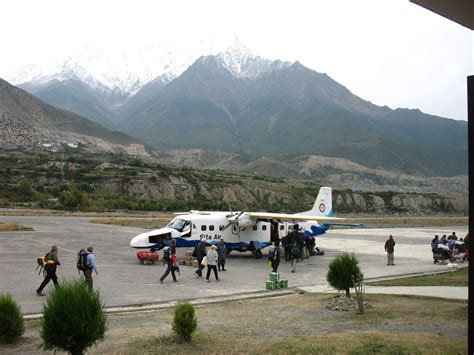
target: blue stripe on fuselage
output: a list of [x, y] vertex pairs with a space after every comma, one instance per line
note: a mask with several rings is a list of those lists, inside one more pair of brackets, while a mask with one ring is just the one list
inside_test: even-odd
[[[250, 243], [239, 242], [237, 243], [225, 243], [225, 245], [228, 250], [232, 250], [244, 252], [250, 250]], [[175, 238], [176, 242], [176, 247], [195, 247], [199, 242], [199, 240], [189, 240], [182, 238]], [[166, 246], [170, 246], [170, 239], [161, 243], [158, 243], [151, 246], [143, 247], [133, 247], [139, 249], [153, 249], [160, 250]], [[261, 249], [263, 249], [271, 244], [270, 242], [260, 242]], [[206, 242], [206, 245], [216, 245], [220, 242], [217, 240], [213, 241]]]

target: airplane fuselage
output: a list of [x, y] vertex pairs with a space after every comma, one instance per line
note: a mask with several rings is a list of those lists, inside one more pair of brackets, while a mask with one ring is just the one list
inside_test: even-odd
[[[210, 212], [192, 211], [178, 215], [168, 223], [166, 227], [143, 233], [133, 238], [130, 243], [131, 247], [141, 249], [160, 249], [169, 244], [172, 239], [176, 240], [176, 247], [195, 247], [202, 239], [209, 245], [216, 244], [222, 239], [224, 240], [227, 250], [248, 251], [255, 252], [256, 258], [261, 257], [261, 249], [270, 245], [272, 241], [277, 241], [287, 235], [290, 227], [296, 224], [303, 230], [305, 238], [314, 237], [324, 234], [330, 226], [330, 222], [340, 219], [333, 217], [332, 209], [332, 193], [330, 187], [321, 187], [311, 210], [293, 214], [266, 212], [232, 212], [214, 211]], [[277, 232], [271, 233], [271, 224], [276, 222]], [[317, 222], [324, 221], [322, 225]]]
[[[252, 225], [244, 227], [237, 227], [233, 224], [229, 226], [229, 222], [228, 218], [232, 215], [230, 212], [217, 212], [201, 213], [196, 211], [188, 214], [179, 215], [170, 221], [166, 227], [143, 233], [133, 238], [130, 244], [132, 247], [140, 249], [160, 249], [169, 244], [171, 239], [176, 239], [176, 247], [193, 247], [197, 245], [200, 240], [204, 240], [208, 245], [217, 244], [222, 238], [228, 250], [245, 251], [254, 251], [262, 249], [270, 245], [270, 223], [266, 221], [257, 221]], [[288, 232], [289, 228], [293, 223], [282, 222], [278, 224], [278, 234], [280, 239], [284, 237]]]

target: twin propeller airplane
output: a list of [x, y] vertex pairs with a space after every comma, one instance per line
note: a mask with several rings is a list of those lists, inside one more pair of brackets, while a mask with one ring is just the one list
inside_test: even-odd
[[303, 229], [305, 237], [311, 236], [316, 237], [323, 234], [333, 225], [347, 225], [330, 222], [342, 220], [333, 216], [332, 205], [332, 191], [330, 187], [321, 187], [312, 209], [308, 211], [292, 214], [241, 211], [237, 212], [203, 211], [191, 211], [187, 213], [177, 213], [176, 217], [171, 220], [166, 227], [139, 234], [131, 240], [130, 246], [139, 249], [160, 249], [169, 244], [172, 238], [176, 240], [176, 247], [194, 247], [203, 239], [208, 245], [217, 244], [222, 237], [229, 252], [234, 251], [244, 252], [251, 251], [257, 259], [262, 258], [262, 250], [271, 244], [271, 223], [277, 224], [278, 235], [281, 240], [296, 223]]

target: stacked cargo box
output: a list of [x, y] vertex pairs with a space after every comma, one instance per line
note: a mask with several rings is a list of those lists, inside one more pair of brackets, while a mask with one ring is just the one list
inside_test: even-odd
[[280, 279], [280, 275], [279, 273], [271, 272], [269, 275], [269, 280], [266, 281], [266, 289], [271, 290], [273, 290], [279, 288], [287, 288], [288, 286], [288, 280], [286, 279]]
[[185, 260], [179, 261], [179, 265], [193, 266], [198, 267], [194, 265], [198, 264], [197, 263], [197, 260], [192, 256], [193, 252], [191, 251], [186, 251], [185, 256]]

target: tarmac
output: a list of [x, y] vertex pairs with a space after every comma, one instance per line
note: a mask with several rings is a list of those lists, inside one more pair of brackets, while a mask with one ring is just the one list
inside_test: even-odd
[[[276, 297], [293, 292], [335, 292], [328, 285], [325, 279], [328, 264], [333, 257], [345, 251], [355, 253], [367, 281], [409, 275], [429, 274], [448, 270], [447, 265], [433, 264], [430, 242], [435, 234], [450, 234], [454, 231], [460, 238], [467, 233], [467, 227], [429, 228], [392, 228], [331, 230], [324, 236], [317, 239], [317, 246], [325, 251], [325, 255], [312, 257], [296, 264], [296, 272], [292, 274], [290, 265], [282, 260], [279, 269], [281, 277], [289, 280], [290, 289], [265, 291], [265, 282], [270, 271], [265, 251], [262, 259], [254, 259], [250, 253], [231, 253], [225, 266], [228, 271], [219, 273], [220, 282], [216, 283], [211, 275], [211, 283], [193, 277], [193, 267], [181, 266], [181, 272], [175, 284], [169, 276], [162, 285], [157, 281], [164, 270], [160, 263], [153, 265], [141, 265], [136, 258], [136, 250], [129, 247], [130, 240], [145, 229], [90, 223], [91, 217], [23, 216], [1, 216], [1, 221], [8, 221], [34, 228], [31, 232], [0, 232], [0, 293], [10, 293], [18, 302], [27, 318], [40, 317], [46, 297], [37, 297], [35, 291], [43, 279], [35, 270], [37, 257], [46, 253], [52, 245], [58, 245], [61, 264], [57, 273], [60, 280], [79, 277], [76, 267], [76, 253], [82, 248], [93, 245], [100, 275], [94, 275], [94, 288], [99, 290], [108, 312], [140, 311], [173, 306], [177, 301], [188, 300], [196, 304], [261, 297]], [[366, 286], [366, 293], [412, 294], [423, 296], [467, 300], [467, 287], [384, 287]], [[389, 233], [396, 239], [395, 256], [396, 266], [386, 266], [386, 255], [383, 247]], [[178, 260], [184, 258], [185, 249], [178, 249]], [[52, 283], [43, 291], [47, 293], [53, 288]]]

